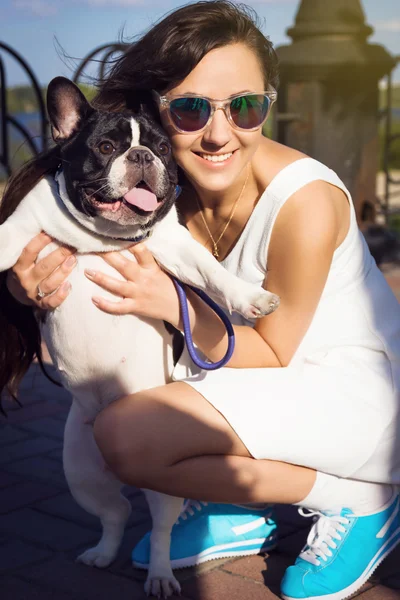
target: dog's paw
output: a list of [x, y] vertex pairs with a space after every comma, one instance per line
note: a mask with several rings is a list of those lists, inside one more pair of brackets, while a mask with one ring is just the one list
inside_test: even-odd
[[144, 588], [147, 596], [155, 596], [158, 598], [168, 598], [173, 595], [181, 595], [181, 588], [179, 583], [173, 575], [166, 577], [148, 576]]
[[85, 564], [89, 566], [94, 566], [98, 568], [104, 568], [108, 566], [115, 559], [115, 554], [107, 554], [97, 546], [96, 547], [90, 548], [77, 557], [75, 561]]
[[254, 285], [252, 292], [246, 296], [248, 298], [238, 298], [238, 307], [233, 306], [234, 310], [236, 310], [246, 318], [249, 319], [259, 318], [269, 314], [276, 310], [278, 308], [280, 301], [279, 296], [255, 286]]

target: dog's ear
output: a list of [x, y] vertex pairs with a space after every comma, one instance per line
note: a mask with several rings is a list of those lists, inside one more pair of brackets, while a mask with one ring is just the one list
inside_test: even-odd
[[90, 105], [83, 94], [75, 84], [69, 80], [63, 77], [55, 77], [49, 84], [47, 91], [47, 108], [51, 126], [53, 139], [57, 143], [63, 142], [72, 136], [79, 128], [83, 120], [88, 114], [94, 110]]

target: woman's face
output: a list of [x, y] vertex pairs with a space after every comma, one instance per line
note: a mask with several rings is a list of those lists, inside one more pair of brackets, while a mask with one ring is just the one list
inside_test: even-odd
[[[175, 159], [195, 186], [211, 192], [220, 192], [229, 189], [239, 178], [244, 168], [251, 160], [260, 142], [262, 134], [261, 126], [257, 131], [248, 132], [232, 127], [221, 109], [215, 111], [212, 121], [204, 131], [187, 134], [176, 132], [169, 120], [167, 110], [163, 109], [161, 113], [161, 119], [171, 141]], [[185, 94], [201, 95], [213, 99], [220, 100], [244, 92], [263, 92], [265, 87], [261, 69], [256, 55], [245, 44], [234, 44], [210, 51], [181, 83], [166, 93], [167, 97]], [[213, 162], [206, 158], [215, 155], [230, 155], [221, 162]]]

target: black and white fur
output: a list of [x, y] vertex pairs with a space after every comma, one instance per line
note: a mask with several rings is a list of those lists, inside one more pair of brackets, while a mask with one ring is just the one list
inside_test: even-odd
[[[101, 290], [82, 274], [86, 267], [123, 278], [94, 252], [118, 250], [133, 260], [132, 254], [123, 250], [135, 239], [152, 231], [145, 244], [164, 269], [186, 283], [192, 284], [204, 290], [219, 303], [249, 318], [267, 314], [277, 307], [279, 300], [276, 296], [227, 272], [179, 223], [174, 203], [177, 174], [168, 139], [160, 127], [145, 115], [109, 114], [93, 110], [76, 86], [64, 78], [57, 78], [50, 83], [48, 94], [48, 109], [55, 141], [59, 145], [62, 168], [57, 187], [53, 177], [45, 177], [26, 196], [12, 215], [0, 228], [0, 271], [13, 266], [25, 245], [43, 229], [60, 243], [78, 248], [77, 265], [69, 277], [72, 287], [71, 293], [57, 310], [48, 313], [42, 331], [52, 358], [73, 398], [65, 430], [63, 460], [66, 477], [72, 494], [79, 504], [102, 521], [103, 532], [99, 543], [79, 556], [78, 560], [86, 564], [106, 568], [116, 556], [131, 509], [129, 502], [120, 492], [121, 482], [107, 469], [94, 440], [91, 424], [104, 407], [120, 397], [169, 382], [172, 365], [171, 339], [162, 322], [139, 318], [133, 315], [113, 316], [98, 310], [90, 299]], [[171, 569], [169, 558], [170, 532], [181, 510], [183, 500], [145, 490], [152, 516], [151, 559], [145, 588], [148, 594], [169, 596], [180, 589]], [[135, 186], [144, 186], [157, 196], [157, 208], [153, 211], [145, 211], [123, 202], [123, 196]], [[102, 143], [111, 144], [115, 150], [110, 154], [108, 145], [106, 155], [98, 149]], [[55, 248], [57, 244], [50, 244], [39, 258]], [[101, 289], [103, 296], [116, 300], [113, 295]]]

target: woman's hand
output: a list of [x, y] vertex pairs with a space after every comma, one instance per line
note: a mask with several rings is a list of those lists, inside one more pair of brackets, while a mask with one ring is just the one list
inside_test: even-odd
[[[37, 258], [42, 249], [52, 242], [52, 238], [45, 233], [41, 233], [32, 239], [22, 252], [17, 262], [7, 276], [7, 287], [16, 300], [23, 304], [30, 305], [35, 305], [43, 310], [54, 309], [60, 305], [66, 298], [71, 288], [70, 283], [66, 279], [76, 264], [75, 250], [65, 246], [61, 246], [36, 263]], [[42, 299], [38, 297], [38, 286], [45, 295]]]
[[118, 252], [101, 253], [101, 257], [124, 277], [126, 281], [121, 281], [100, 272], [85, 270], [86, 276], [101, 287], [115, 295], [121, 297], [122, 301], [114, 302], [98, 296], [91, 298], [95, 305], [104, 312], [117, 315], [130, 314], [167, 321], [176, 327], [179, 325], [180, 316], [179, 301], [171, 278], [160, 267], [143, 242], [128, 248], [137, 261], [130, 260]]

